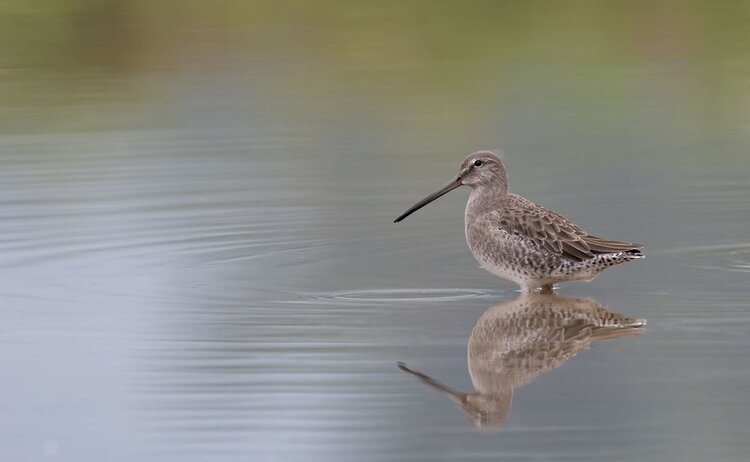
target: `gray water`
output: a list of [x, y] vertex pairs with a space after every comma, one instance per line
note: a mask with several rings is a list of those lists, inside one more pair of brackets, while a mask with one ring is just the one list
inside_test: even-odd
[[[461, 50], [448, 48], [449, 18], [469, 24], [482, 18], [449, 10], [435, 12], [421, 31], [411, 32], [414, 10], [342, 9], [289, 14], [263, 10], [270, 22], [262, 28], [237, 12], [255, 47], [235, 46], [233, 29], [212, 28], [230, 19], [194, 17], [182, 28], [169, 24], [160, 45], [98, 54], [88, 49], [74, 66], [43, 70], [40, 50], [6, 61], [0, 144], [0, 297], [3, 306], [0, 333], [0, 459], [9, 461], [252, 460], [386, 461], [399, 460], [741, 461], [750, 458], [750, 233], [750, 88], [745, 77], [750, 58], [730, 44], [747, 32], [723, 14], [724, 33], [680, 23], [648, 52], [630, 54], [615, 38], [637, 42], [638, 33], [590, 26], [607, 18], [594, 18], [583, 26], [524, 33], [533, 16], [503, 18], [505, 26], [468, 36], [452, 31]], [[594, 282], [562, 285], [561, 295], [592, 300], [574, 303], [574, 320], [593, 305], [648, 323], [638, 334], [575, 345], [571, 354], [514, 388], [510, 412], [496, 429], [477, 428], [458, 404], [396, 367], [399, 360], [462, 394], [474, 392], [467, 347], [476, 323], [501, 307], [519, 307], [517, 287], [480, 270], [465, 246], [462, 220], [467, 191], [455, 191], [397, 225], [391, 222], [404, 209], [451, 178], [464, 155], [479, 148], [503, 150], [512, 190], [567, 216], [597, 236], [645, 243], [646, 259], [608, 270]], [[535, 325], [533, 311], [518, 314], [540, 344], [531, 349], [531, 358], [553, 357], [559, 345]], [[489, 349], [514, 338], [504, 331], [489, 335]], [[512, 374], [532, 374], [524, 362]]]

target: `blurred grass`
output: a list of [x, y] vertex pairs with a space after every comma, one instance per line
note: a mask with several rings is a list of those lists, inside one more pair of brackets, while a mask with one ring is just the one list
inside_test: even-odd
[[206, 1], [86, 0], [6, 0], [0, 16], [0, 71], [4, 76], [0, 85], [0, 124], [5, 132], [24, 132], [39, 127], [63, 130], [118, 126], [162, 99], [176, 97], [170, 90], [186, 79], [210, 79], [231, 74], [239, 87], [258, 89], [273, 98], [272, 109], [315, 117], [341, 108], [335, 101], [357, 99], [356, 105], [401, 114], [403, 125], [428, 118], [435, 127], [459, 126], [473, 108], [491, 98], [502, 100], [511, 92], [524, 92], [519, 80], [538, 79], [533, 88], [556, 87], [570, 99], [630, 98], [643, 73], [672, 73], [673, 82], [688, 93], [685, 110], [711, 113], [711, 120], [737, 119], [750, 123], [750, 85], [744, 77], [750, 69], [750, 4], [740, 1], [531, 1], [358, 1], [330, 0], [316, 1], [230, 0]]
[[[202, 1], [88, 0], [6, 0], [0, 18], [3, 67], [64, 69], [95, 68], [121, 71], [180, 67], [181, 56], [193, 54], [196, 43], [234, 52], [303, 51], [326, 57], [329, 62], [354, 71], [385, 70], [411, 65], [416, 58], [425, 70], [453, 61], [477, 64], [485, 61], [542, 60], [575, 60], [590, 64], [609, 65], [647, 58], [658, 60], [699, 57], [706, 61], [748, 57], [750, 5], [742, 1], [638, 1], [504, 2], [490, 1], [454, 2], [419, 0], [404, 2], [389, 0], [379, 2], [334, 0], [311, 1], [235, 0]], [[458, 69], [446, 74], [461, 78], [464, 74]]]

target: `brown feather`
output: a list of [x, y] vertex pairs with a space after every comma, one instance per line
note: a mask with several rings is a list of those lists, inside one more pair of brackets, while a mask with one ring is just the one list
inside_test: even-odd
[[515, 194], [508, 194], [502, 210], [493, 211], [495, 221], [500, 228], [531, 241], [541, 248], [577, 262], [592, 258], [599, 254], [636, 250], [642, 245], [604, 239], [589, 234], [564, 217]]

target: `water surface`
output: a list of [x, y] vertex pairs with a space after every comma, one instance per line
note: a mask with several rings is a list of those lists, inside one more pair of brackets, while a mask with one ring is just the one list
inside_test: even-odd
[[[710, 22], [634, 6], [624, 28], [613, 13], [589, 11], [565, 27], [525, 9], [480, 14], [443, 8], [422, 19], [418, 7], [286, 9], [267, 5], [246, 11], [229, 2], [224, 15], [186, 14], [155, 33], [133, 5], [124, 28], [87, 31], [109, 37], [97, 50], [81, 38], [29, 49], [7, 59], [0, 143], [0, 299], [3, 305], [0, 457], [4, 460], [321, 460], [402, 460], [741, 461], [750, 455], [750, 316], [747, 285], [750, 268], [750, 89], [742, 76], [750, 60], [737, 46], [748, 30], [732, 18], [742, 13], [716, 7]], [[513, 391], [512, 408], [498, 431], [478, 431], [458, 406], [396, 367], [398, 360], [461, 393], [473, 390], [469, 345], [473, 329], [487, 312], [518, 299], [517, 287], [481, 271], [464, 244], [462, 220], [467, 191], [455, 191], [397, 225], [391, 221], [407, 207], [451, 178], [464, 155], [478, 148], [503, 149], [512, 190], [570, 217], [595, 235], [645, 243], [648, 259], [609, 270], [594, 282], [563, 285], [562, 294], [648, 324], [640, 334], [589, 344]], [[542, 335], [529, 317], [529, 336]], [[552, 354], [547, 346], [532, 357]]]

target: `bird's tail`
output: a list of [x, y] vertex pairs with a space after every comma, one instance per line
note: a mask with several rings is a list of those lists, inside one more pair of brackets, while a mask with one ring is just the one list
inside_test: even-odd
[[642, 250], [642, 244], [624, 242], [600, 238], [596, 236], [588, 235], [584, 239], [590, 248], [592, 253], [597, 254], [623, 253], [633, 258], [646, 258]]
[[641, 251], [643, 250], [635, 248], [637, 249], [630, 249], [623, 252], [624, 254], [628, 255], [632, 258], [636, 259], [637, 258], [644, 258], [647, 256]]

